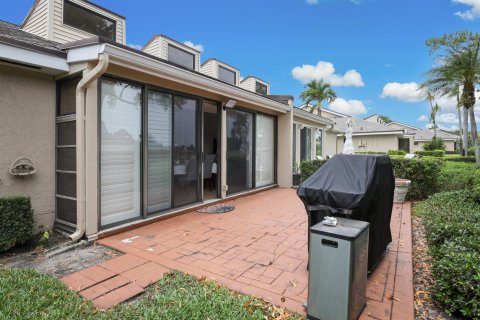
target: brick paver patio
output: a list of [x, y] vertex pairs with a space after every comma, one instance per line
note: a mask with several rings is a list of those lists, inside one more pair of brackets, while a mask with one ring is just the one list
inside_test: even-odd
[[[233, 212], [222, 214], [205, 214], [191, 212], [106, 238], [97, 242], [127, 253], [121, 256], [63, 278], [64, 283], [84, 297], [93, 301], [98, 308], [105, 309], [141, 293], [148, 284], [158, 280], [169, 270], [179, 270], [196, 276], [214, 279], [220, 284], [239, 292], [258, 296], [272, 303], [304, 315], [303, 303], [307, 300], [308, 283], [307, 258], [307, 217], [302, 204], [292, 189], [278, 188], [230, 201], [236, 208]], [[381, 262], [368, 278], [367, 295], [368, 303], [360, 319], [414, 319], [412, 273], [410, 203], [394, 205], [391, 222], [393, 241]]]

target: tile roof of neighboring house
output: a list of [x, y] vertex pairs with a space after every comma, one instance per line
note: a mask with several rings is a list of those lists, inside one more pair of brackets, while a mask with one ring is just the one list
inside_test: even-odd
[[66, 53], [59, 48], [59, 43], [51, 41], [24, 31], [20, 30], [20, 26], [4, 21], [0, 20], [0, 41], [14, 46], [25, 48], [31, 50], [49, 54], [62, 57], [66, 57]]
[[[433, 130], [415, 130], [414, 133], [414, 139], [415, 141], [428, 140], [428, 141], [432, 139], [434, 135], [434, 134]], [[455, 140], [459, 139], [459, 136], [453, 133], [442, 130], [437, 130], [437, 137], [438, 137], [444, 140]]]
[[[355, 118], [351, 118], [353, 123], [353, 134], [364, 133], [374, 133], [372, 134], [383, 132], [381, 133], [386, 133], [390, 132], [394, 133], [404, 131], [402, 130], [390, 128], [387, 126], [377, 123], [366, 121], [362, 119]], [[335, 121], [335, 128], [343, 132], [345, 132], [347, 126], [347, 122], [349, 118], [337, 118]]]

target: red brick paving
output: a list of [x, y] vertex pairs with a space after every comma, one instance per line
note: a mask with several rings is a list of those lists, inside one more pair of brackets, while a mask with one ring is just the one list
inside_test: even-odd
[[[242, 293], [255, 295], [275, 304], [304, 315], [303, 303], [307, 300], [308, 285], [307, 258], [307, 217], [302, 204], [297, 197], [294, 190], [280, 188], [229, 201], [237, 207], [233, 212], [219, 215], [214, 215], [191, 212], [103, 239], [98, 243], [123, 251], [127, 254], [61, 279], [84, 297], [91, 298], [97, 307], [105, 309], [141, 293], [148, 284], [157, 280], [169, 270], [179, 270], [196, 276], [214, 279], [220, 284]], [[368, 303], [360, 319], [397, 319], [408, 320], [414, 317], [412, 274], [410, 204], [394, 204], [391, 223], [393, 241], [385, 255], [373, 273], [368, 278], [367, 295]], [[137, 236], [128, 243], [121, 240]]]

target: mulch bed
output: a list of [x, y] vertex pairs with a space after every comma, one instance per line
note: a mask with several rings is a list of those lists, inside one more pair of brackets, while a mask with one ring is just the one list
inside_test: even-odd
[[430, 293], [430, 289], [433, 283], [431, 257], [427, 254], [428, 246], [426, 238], [425, 231], [421, 218], [412, 216], [412, 230], [413, 252], [414, 294], [416, 319], [429, 320], [458, 319], [447, 314], [435, 303]]

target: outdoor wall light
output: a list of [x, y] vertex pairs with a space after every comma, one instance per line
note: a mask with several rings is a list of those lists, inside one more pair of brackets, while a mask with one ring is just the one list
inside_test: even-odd
[[226, 110], [227, 108], [231, 109], [235, 107], [237, 103], [237, 101], [232, 99], [228, 99], [224, 104], [223, 106], [223, 110]]

